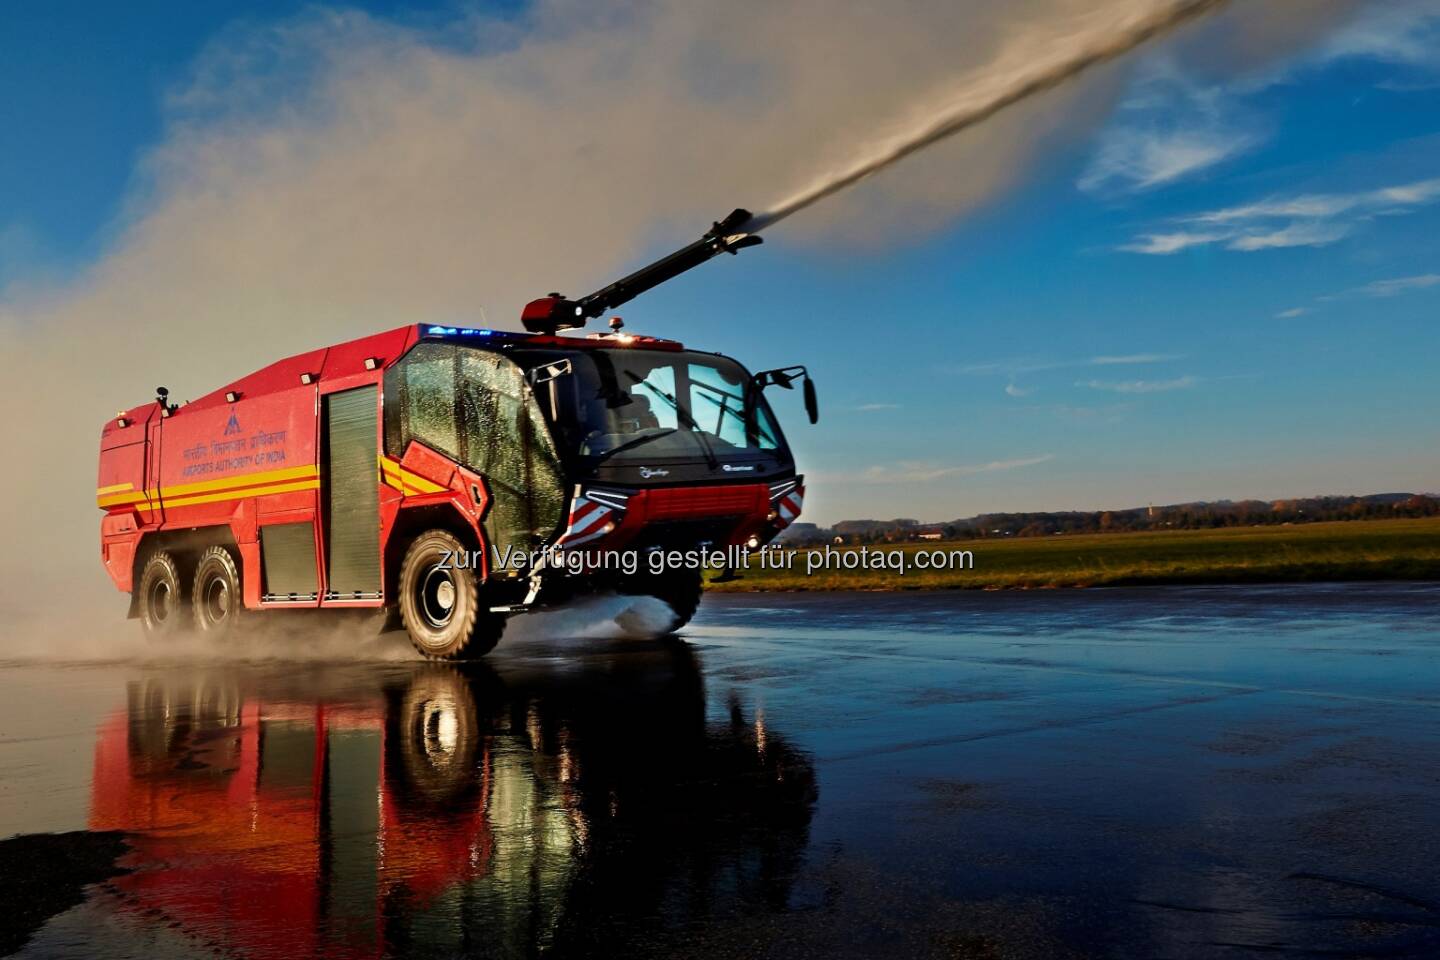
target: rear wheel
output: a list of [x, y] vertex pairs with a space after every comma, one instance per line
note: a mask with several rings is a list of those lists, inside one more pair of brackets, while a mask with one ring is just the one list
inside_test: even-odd
[[645, 575], [628, 579], [620, 584], [619, 592], [625, 595], [638, 596], [652, 596], [666, 603], [674, 614], [673, 621], [663, 634], [674, 633], [687, 624], [694, 616], [698, 608], [703, 590], [700, 570], [676, 569], [657, 575]]
[[139, 617], [146, 633], [152, 637], [173, 637], [186, 626], [186, 598], [182, 589], [177, 560], [167, 551], [158, 551], [150, 556], [143, 567], [137, 587]]
[[492, 613], [483, 606], [480, 585], [475, 573], [463, 560], [470, 553], [459, 539], [446, 530], [431, 530], [419, 535], [411, 544], [402, 560], [399, 578], [399, 600], [401, 617], [413, 644], [423, 655], [435, 659], [455, 660], [483, 656], [497, 644], [504, 629], [504, 616]]
[[191, 594], [194, 625], [197, 631], [217, 639], [233, 631], [243, 612], [243, 604], [239, 572], [232, 553], [225, 547], [216, 545], [208, 548], [202, 553], [198, 561]]

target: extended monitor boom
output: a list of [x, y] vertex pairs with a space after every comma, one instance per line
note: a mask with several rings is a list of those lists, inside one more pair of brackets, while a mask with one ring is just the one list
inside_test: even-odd
[[721, 221], [717, 221], [700, 239], [579, 300], [568, 300], [556, 292], [532, 301], [522, 311], [522, 322], [526, 330], [537, 333], [553, 334], [559, 330], [582, 327], [586, 322], [707, 261], [721, 252], [735, 254], [741, 249], [760, 244], [762, 238], [743, 229], [752, 219], [751, 212], [737, 208]]

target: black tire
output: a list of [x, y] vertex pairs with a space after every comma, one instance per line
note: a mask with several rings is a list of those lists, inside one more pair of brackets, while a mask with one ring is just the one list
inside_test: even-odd
[[644, 575], [628, 579], [621, 583], [619, 590], [622, 595], [639, 596], [652, 596], [666, 603], [674, 613], [673, 623], [661, 634], [673, 634], [689, 623], [697, 611], [703, 592], [702, 576], [699, 570], [678, 569], [655, 575]]
[[398, 589], [401, 618], [415, 648], [428, 659], [459, 660], [483, 656], [497, 644], [504, 630], [505, 618], [484, 608], [479, 582], [474, 571], [453, 562], [453, 558], [468, 556], [469, 550], [449, 531], [435, 529], [418, 535], [407, 550], [401, 564]]
[[217, 640], [234, 632], [238, 621], [243, 618], [244, 610], [240, 574], [233, 554], [225, 546], [215, 545], [206, 549], [198, 560], [190, 596], [195, 631]]
[[186, 595], [183, 588], [177, 560], [167, 551], [157, 551], [148, 558], [142, 570], [136, 590], [137, 594], [139, 618], [147, 635], [154, 638], [173, 638], [189, 625]]

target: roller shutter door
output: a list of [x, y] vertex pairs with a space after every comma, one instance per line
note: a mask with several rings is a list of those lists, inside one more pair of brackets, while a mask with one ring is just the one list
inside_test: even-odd
[[381, 575], [379, 549], [378, 451], [377, 440], [378, 388], [373, 385], [324, 396], [325, 450], [325, 478], [328, 581], [327, 599], [371, 598], [380, 597]]

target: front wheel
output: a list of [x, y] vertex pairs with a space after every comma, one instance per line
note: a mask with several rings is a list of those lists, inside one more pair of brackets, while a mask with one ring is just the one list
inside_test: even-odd
[[402, 560], [398, 590], [401, 617], [413, 644], [420, 653], [431, 659], [454, 660], [483, 656], [498, 643], [504, 628], [504, 616], [495, 614], [483, 607], [479, 582], [473, 570], [463, 561], [471, 552], [450, 532], [436, 529], [420, 534], [411, 544]]

